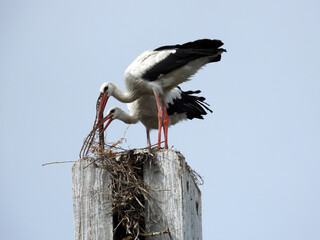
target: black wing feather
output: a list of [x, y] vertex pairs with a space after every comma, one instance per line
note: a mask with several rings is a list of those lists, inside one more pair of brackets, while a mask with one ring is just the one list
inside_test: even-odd
[[159, 47], [154, 51], [171, 50], [169, 49], [176, 50], [176, 52], [169, 55], [163, 60], [156, 64], [145, 72], [142, 77], [144, 79], [148, 81], [154, 81], [158, 79], [160, 75], [164, 75], [189, 63], [190, 62], [199, 58], [212, 56], [212, 58], [208, 59], [208, 63], [211, 62], [216, 62], [221, 60], [221, 53], [226, 50], [219, 47], [223, 45], [222, 41], [218, 40], [202, 39], [193, 42], [189, 42], [181, 45], [172, 45]]
[[223, 46], [223, 42], [221, 40], [213, 39], [215, 40], [207, 39], [201, 39], [195, 41], [186, 43], [181, 45], [177, 44], [178, 45], [173, 45], [163, 46], [155, 49], [155, 51], [165, 50], [172, 49], [216, 49], [222, 46]]

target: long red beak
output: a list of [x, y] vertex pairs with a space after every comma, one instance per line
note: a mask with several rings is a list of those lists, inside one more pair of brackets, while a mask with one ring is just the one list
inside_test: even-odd
[[103, 117], [103, 113], [107, 103], [109, 96], [107, 94], [101, 93], [98, 99], [99, 104], [98, 113], [98, 123]]
[[99, 138], [99, 143], [100, 147], [103, 151], [104, 147], [104, 145], [103, 124], [102, 119], [103, 121], [103, 116], [104, 110], [106, 106], [108, 99], [109, 98], [107, 94], [103, 93], [101, 93], [98, 98], [96, 105], [96, 114], [97, 114], [95, 123], [96, 122], [98, 126], [98, 127], [95, 127], [94, 131], [95, 131], [99, 128], [99, 133], [100, 131]]
[[99, 135], [100, 137], [103, 133], [114, 119], [112, 117], [114, 116], [111, 114], [107, 116], [103, 119], [102, 120], [97, 127], [100, 127], [105, 122], [108, 120], [109, 120], [106, 124], [102, 131], [101, 131]]

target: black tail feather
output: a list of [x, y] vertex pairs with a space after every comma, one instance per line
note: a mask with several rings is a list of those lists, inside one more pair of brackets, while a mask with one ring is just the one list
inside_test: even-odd
[[188, 119], [198, 118], [199, 119], [203, 119], [203, 115], [206, 115], [208, 111], [212, 113], [213, 111], [209, 108], [209, 104], [205, 102], [205, 98], [201, 96], [196, 96], [193, 94], [197, 94], [201, 92], [200, 90], [192, 91], [182, 91], [180, 87], [178, 87], [181, 92], [180, 91], [181, 97], [182, 98], [175, 99], [174, 98], [173, 103], [169, 104], [169, 106], [167, 109], [168, 115], [172, 115], [175, 113], [184, 113], [186, 114]]

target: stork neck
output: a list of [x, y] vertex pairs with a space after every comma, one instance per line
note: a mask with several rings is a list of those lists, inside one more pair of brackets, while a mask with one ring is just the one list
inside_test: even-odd
[[139, 121], [138, 120], [137, 116], [133, 115], [130, 114], [130, 115], [123, 111], [121, 115], [117, 118], [120, 120], [124, 122], [124, 123], [131, 124], [135, 124]]
[[134, 101], [140, 97], [132, 91], [127, 92], [123, 92], [119, 87], [115, 86], [114, 89], [113, 96], [118, 100], [121, 102], [126, 103], [130, 103]]

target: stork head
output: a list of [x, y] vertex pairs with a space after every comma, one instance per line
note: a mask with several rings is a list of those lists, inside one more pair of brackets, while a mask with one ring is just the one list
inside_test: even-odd
[[117, 107], [112, 107], [107, 113], [106, 117], [109, 117], [113, 119], [114, 121], [114, 119], [118, 119], [121, 114], [122, 111], [123, 113], [123, 110]]
[[109, 98], [112, 94], [114, 89], [114, 84], [110, 82], [105, 82], [105, 84], [104, 82], [100, 88], [100, 94], [103, 94], [108, 96]]
[[102, 119], [102, 120], [99, 124], [99, 126], [103, 124], [103, 123], [107, 121], [107, 122], [103, 130], [100, 134], [102, 134], [107, 128], [114, 119], [122, 118], [120, 117], [122, 112], [124, 111], [117, 107], [112, 107], [107, 113], [106, 117]]
[[114, 89], [114, 85], [113, 84], [109, 82], [104, 82], [100, 88], [100, 93], [99, 97], [97, 101], [98, 119], [100, 119], [100, 121], [103, 117], [103, 113], [106, 105], [109, 98], [112, 94]]

